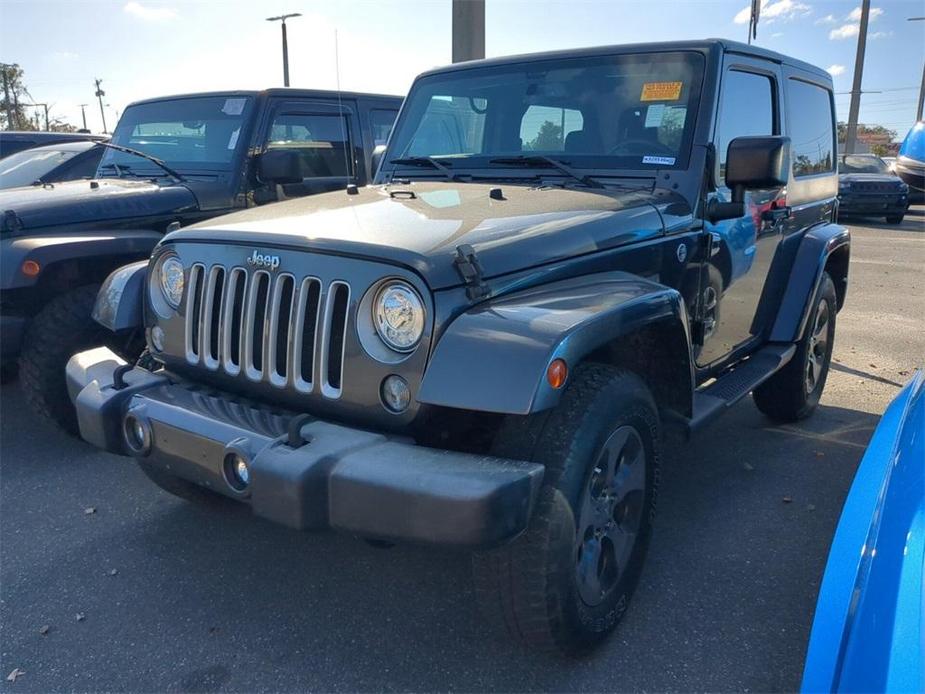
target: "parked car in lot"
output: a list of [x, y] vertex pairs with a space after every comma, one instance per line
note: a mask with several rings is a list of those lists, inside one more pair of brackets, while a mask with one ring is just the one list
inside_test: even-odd
[[0, 158], [6, 157], [17, 152], [32, 148], [54, 144], [90, 141], [105, 141], [109, 139], [109, 135], [96, 135], [89, 133], [70, 133], [43, 131], [1, 131], [0, 136]]
[[832, 80], [825, 70], [754, 46], [711, 40], [584, 49], [457, 64], [417, 77], [392, 134], [375, 185], [244, 211], [166, 235], [149, 260], [117, 270], [105, 281], [93, 313], [111, 331], [144, 330], [150, 355], [133, 368], [103, 346], [73, 356], [66, 371], [83, 438], [112, 453], [133, 456], [154, 483], [184, 499], [201, 500], [221, 495], [248, 505], [255, 514], [298, 529], [331, 528], [377, 540], [415, 542], [474, 550], [475, 588], [488, 616], [530, 647], [573, 652], [590, 648], [621, 620], [640, 575], [656, 508], [663, 425], [693, 433], [751, 392], [758, 407], [775, 421], [796, 421], [815, 410], [827, 378], [837, 314], [846, 298], [850, 238], [834, 221], [837, 186]]
[[12, 188], [40, 184], [52, 184], [66, 181], [92, 178], [96, 173], [98, 165], [105, 149], [94, 142], [82, 141], [43, 146], [21, 151], [0, 160], [0, 189]]
[[862, 459], [842, 511], [824, 573], [811, 632], [802, 685], [803, 692], [859, 691], [878, 692], [925, 692], [925, 604], [922, 597], [925, 584], [925, 374], [920, 370], [887, 408]]
[[[110, 142], [96, 145], [105, 150], [95, 179], [0, 191], [0, 312], [3, 362], [7, 367], [18, 355], [22, 386], [27, 399], [37, 413], [76, 433], [77, 423], [65, 389], [64, 366], [72, 353], [101, 343], [104, 336], [89, 316], [100, 284], [112, 270], [130, 261], [147, 258], [166, 230], [244, 208], [353, 185], [365, 185], [372, 177], [371, 159], [374, 147], [385, 142], [401, 102], [401, 97], [291, 89], [272, 89], [261, 92], [243, 91], [185, 95], [140, 101], [126, 108]], [[130, 355], [140, 350], [141, 340], [131, 332], [111, 340], [121, 353]]]
[[867, 154], [840, 155], [839, 162], [839, 215], [849, 215], [884, 216], [889, 224], [901, 224], [909, 205], [909, 186], [892, 173], [886, 163], [875, 155]]

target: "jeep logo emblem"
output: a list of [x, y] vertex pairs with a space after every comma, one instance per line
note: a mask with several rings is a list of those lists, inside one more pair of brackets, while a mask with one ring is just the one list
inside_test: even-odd
[[267, 269], [271, 271], [276, 271], [280, 265], [280, 260], [279, 256], [266, 254], [261, 254], [255, 250], [250, 257], [246, 259], [247, 264], [255, 268], [260, 268]]

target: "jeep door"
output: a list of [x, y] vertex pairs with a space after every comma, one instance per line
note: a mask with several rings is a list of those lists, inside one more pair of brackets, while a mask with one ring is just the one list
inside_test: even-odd
[[[701, 367], [717, 364], [732, 355], [747, 351], [749, 344], [759, 339], [765, 327], [759, 316], [758, 308], [782, 234], [783, 224], [770, 218], [769, 211], [783, 202], [785, 189], [750, 190], [746, 194], [745, 214], [740, 218], [705, 224], [705, 232], [710, 234], [710, 250], [703, 273], [700, 315], [703, 327], [703, 344], [697, 355], [697, 364]], [[777, 64], [728, 53], [724, 60], [718, 113], [713, 138], [716, 147], [715, 192], [708, 194], [708, 198], [715, 196], [724, 201], [731, 201], [731, 192], [725, 183], [725, 166], [728, 144], [736, 137], [778, 134], [782, 132], [780, 68]]]
[[295, 99], [272, 99], [269, 104], [270, 116], [265, 123], [260, 151], [277, 150], [289, 150], [297, 153], [301, 164], [302, 182], [282, 185], [286, 197], [296, 197], [345, 188], [348, 183], [365, 185], [366, 178], [360, 129], [354, 101], [345, 99], [339, 105], [337, 100]]

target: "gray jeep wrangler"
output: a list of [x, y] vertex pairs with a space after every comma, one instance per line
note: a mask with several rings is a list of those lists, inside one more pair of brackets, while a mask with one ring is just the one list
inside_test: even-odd
[[373, 185], [243, 211], [166, 235], [149, 261], [116, 271], [101, 289], [94, 316], [111, 331], [144, 326], [150, 358], [129, 366], [103, 348], [77, 354], [66, 375], [84, 439], [111, 452], [132, 456], [157, 485], [188, 500], [230, 496], [264, 517], [295, 528], [333, 528], [372, 540], [427, 543], [473, 550], [476, 588], [488, 615], [532, 647], [576, 653], [597, 643], [621, 620], [640, 574], [652, 530], [664, 428], [693, 433], [751, 392], [760, 410], [777, 422], [804, 418], [818, 405], [832, 353], [836, 314], [846, 298], [849, 232], [835, 223], [837, 191], [832, 83], [827, 72], [781, 55], [735, 43], [713, 40], [575, 50], [454, 65], [419, 76], [402, 108]]

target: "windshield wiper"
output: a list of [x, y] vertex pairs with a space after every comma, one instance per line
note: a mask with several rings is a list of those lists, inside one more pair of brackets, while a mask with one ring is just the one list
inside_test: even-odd
[[458, 175], [451, 170], [447, 165], [430, 156], [413, 156], [411, 157], [399, 158], [389, 160], [389, 163], [400, 165], [421, 166], [430, 166], [436, 169], [445, 175], [448, 180], [458, 180]]
[[564, 173], [570, 177], [590, 187], [597, 188], [604, 188], [603, 184], [595, 180], [588, 175], [582, 175], [563, 162], [557, 159], [543, 155], [523, 155], [519, 156], [502, 157], [490, 159], [489, 163], [523, 166], [530, 168], [543, 167], [552, 167]]
[[[185, 182], [185, 178], [161, 160], [155, 157], [138, 150], [128, 147], [107, 142], [96, 141], [93, 145], [101, 146], [141, 157], [150, 161], [163, 170], [179, 182]], [[100, 168], [113, 167], [118, 173], [120, 165], [128, 171], [128, 167], [124, 167], [124, 165], [108, 164]]]

